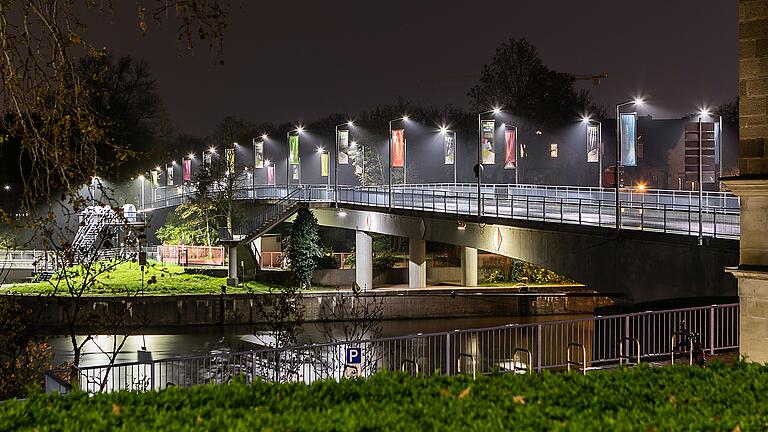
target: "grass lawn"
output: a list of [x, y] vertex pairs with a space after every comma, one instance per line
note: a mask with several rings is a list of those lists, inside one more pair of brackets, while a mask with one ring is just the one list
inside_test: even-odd
[[65, 396], [36, 394], [23, 401], [10, 401], [0, 404], [0, 430], [49, 430], [72, 431], [142, 430], [343, 431], [494, 431], [513, 430], [536, 431], [558, 430], [581, 431], [746, 431], [768, 429], [768, 366], [739, 362], [732, 366], [713, 364], [706, 368], [679, 366], [659, 368], [642, 367], [589, 373], [586, 377], [575, 373], [528, 375], [505, 374], [478, 378], [477, 382], [466, 376], [447, 376], [412, 377], [404, 374], [380, 373], [366, 379], [317, 382], [309, 386], [302, 384], [241, 383], [201, 386], [185, 389], [172, 387], [165, 391], [143, 393], [125, 392], [91, 395], [80, 393]]
[[[203, 294], [220, 293], [222, 285], [226, 285], [226, 277], [217, 277], [200, 274], [193, 274], [185, 273], [184, 267], [176, 265], [158, 263], [150, 260], [144, 272], [144, 286], [143, 293], [147, 295], [192, 294]], [[131, 262], [125, 262], [120, 264], [114, 269], [99, 276], [93, 284], [85, 291], [84, 295], [124, 295], [128, 293], [134, 293], [141, 288], [142, 277], [139, 265]], [[48, 282], [11, 284], [3, 286], [3, 291], [16, 294], [51, 294], [56, 289], [57, 293], [67, 295], [67, 284], [63, 281], [57, 281], [55, 278]], [[227, 287], [227, 293], [234, 293], [267, 292], [271, 286], [250, 280], [245, 285], [236, 287]], [[72, 279], [78, 283], [82, 283], [82, 277]], [[58, 290], [54, 287], [58, 284]]]

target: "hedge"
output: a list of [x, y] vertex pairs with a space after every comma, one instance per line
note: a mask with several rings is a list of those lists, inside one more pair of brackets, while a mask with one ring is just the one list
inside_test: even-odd
[[345, 431], [450, 430], [473, 431], [513, 430], [656, 431], [697, 430], [747, 431], [768, 429], [768, 367], [740, 362], [732, 366], [714, 364], [705, 369], [687, 366], [659, 368], [644, 367], [592, 373], [586, 376], [574, 374], [513, 375], [509, 374], [480, 377], [475, 381], [465, 376], [410, 377], [404, 374], [383, 373], [364, 379], [319, 382], [309, 386], [302, 384], [239, 383], [217, 386], [199, 386], [188, 389], [172, 388], [159, 392], [140, 393], [122, 392], [91, 396], [81, 393], [69, 395], [35, 395], [24, 401], [10, 401], [0, 404], [0, 430], [60, 430], [64, 431], [107, 430], [204, 430]]

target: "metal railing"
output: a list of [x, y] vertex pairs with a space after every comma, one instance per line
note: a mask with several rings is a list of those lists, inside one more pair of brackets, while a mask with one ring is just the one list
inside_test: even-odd
[[[698, 333], [702, 344], [709, 354], [738, 349], [738, 303], [678, 309], [525, 324], [515, 324], [479, 329], [462, 330], [376, 339], [306, 345], [280, 349], [265, 349], [242, 352], [226, 352], [197, 356], [161, 359], [148, 362], [119, 363], [113, 366], [86, 366], [79, 369], [78, 384], [82, 390], [94, 391], [162, 389], [172, 385], [185, 387], [198, 384], [227, 382], [239, 376], [249, 382], [257, 379], [280, 382], [297, 381], [308, 383], [324, 379], [342, 379], [347, 366], [345, 353], [348, 348], [359, 348], [362, 353], [359, 367], [362, 377], [384, 370], [401, 370], [404, 363], [427, 374], [438, 373], [453, 375], [461, 372], [459, 362], [471, 357], [472, 370], [479, 374], [527, 369], [538, 372], [549, 369], [562, 370], [577, 361], [584, 370], [620, 364], [631, 352], [632, 357], [645, 361], [669, 359], [676, 348], [670, 336], [680, 331], [680, 323], [685, 321], [688, 331]], [[569, 358], [569, 346], [584, 346], [585, 357]], [[633, 340], [638, 340], [638, 345], [631, 346]]]
[[[391, 195], [385, 186], [339, 186], [337, 190], [325, 185], [303, 185], [291, 187], [293, 195], [299, 189], [302, 201], [336, 202], [346, 204], [414, 210], [453, 214], [458, 218], [476, 216], [519, 219], [607, 227], [616, 227], [615, 189], [606, 188], [504, 184], [500, 185], [491, 184], [482, 186], [482, 200], [478, 200], [476, 184], [416, 184], [395, 186]], [[699, 229], [699, 194], [690, 191], [622, 189], [620, 193], [621, 207], [621, 228], [721, 238], [738, 238], [740, 213], [738, 196], [725, 192], [704, 192], [701, 205], [701, 233]], [[237, 190], [237, 199], [269, 200], [286, 198], [286, 186], [248, 186]], [[166, 198], [160, 204], [184, 202], [190, 196], [188, 191], [184, 196]]]

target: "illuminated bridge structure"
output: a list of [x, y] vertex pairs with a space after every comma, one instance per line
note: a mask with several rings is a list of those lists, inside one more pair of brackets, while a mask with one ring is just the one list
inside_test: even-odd
[[[610, 188], [501, 184], [483, 185], [479, 196], [476, 184], [441, 183], [386, 186], [278, 185], [274, 186], [244, 185], [235, 192], [235, 199], [252, 202], [246, 222], [231, 231], [220, 230], [222, 242], [229, 245], [231, 282], [237, 282], [237, 244], [248, 245], [258, 255], [260, 237], [281, 222], [289, 220], [299, 207], [311, 208], [321, 225], [356, 230], [356, 282], [364, 289], [372, 289], [371, 233], [409, 237], [409, 286], [416, 288], [426, 286], [425, 240], [462, 246], [462, 284], [475, 286], [477, 278], [477, 249], [530, 262], [555, 271], [601, 292], [622, 294], [637, 302], [681, 297], [736, 296], [735, 280], [724, 272], [725, 267], [738, 265], [739, 199], [728, 192], [702, 192], [701, 203], [697, 191], [620, 189], [618, 228], [615, 190]], [[142, 207], [145, 212], [178, 205], [191, 199], [193, 191], [180, 188], [160, 189]]]

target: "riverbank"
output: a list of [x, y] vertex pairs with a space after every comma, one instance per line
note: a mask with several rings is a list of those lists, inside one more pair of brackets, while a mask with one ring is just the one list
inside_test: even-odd
[[[613, 300], [605, 295], [579, 290], [574, 292], [550, 287], [528, 287], [528, 292], [521, 292], [518, 287], [469, 288], [455, 287], [433, 287], [426, 289], [407, 289], [395, 288], [379, 289], [358, 294], [361, 301], [379, 304], [382, 320], [485, 317], [483, 316], [518, 316], [590, 314], [597, 308], [613, 304]], [[134, 297], [127, 301], [123, 296], [86, 296], [81, 298], [85, 315], [81, 321], [86, 328], [109, 326], [116, 316], [124, 317], [123, 327], [218, 325], [266, 324], [259, 302], [275, 294], [257, 294], [179, 295]], [[38, 325], [44, 328], [54, 330], [67, 324], [67, 308], [71, 306], [71, 299], [64, 297], [6, 296], [32, 311]], [[340, 306], [340, 299], [352, 297], [351, 291], [307, 291], [301, 296], [305, 322], [337, 321], [339, 316], [334, 313]]]

